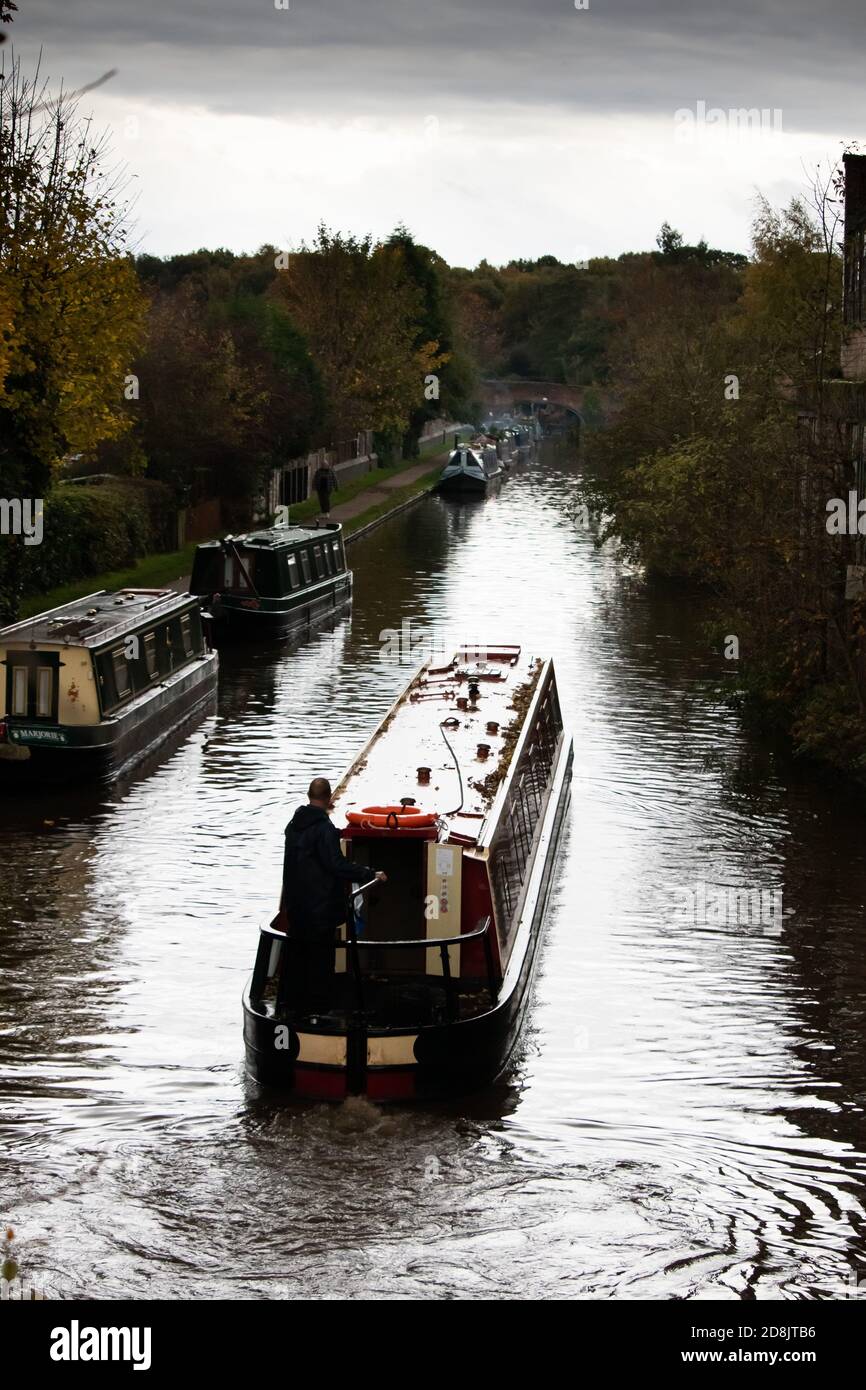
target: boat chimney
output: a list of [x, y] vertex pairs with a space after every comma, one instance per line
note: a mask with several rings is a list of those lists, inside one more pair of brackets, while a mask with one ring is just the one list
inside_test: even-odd
[[490, 745], [482, 742], [477, 745], [477, 756], [479, 760], [486, 760], [490, 753], [491, 749]]
[[499, 731], [499, 724], [495, 721], [488, 721], [486, 725], [486, 732], [490, 735], [497, 735]]
[[431, 776], [431, 767], [417, 767], [417, 780], [420, 785], [429, 785]]

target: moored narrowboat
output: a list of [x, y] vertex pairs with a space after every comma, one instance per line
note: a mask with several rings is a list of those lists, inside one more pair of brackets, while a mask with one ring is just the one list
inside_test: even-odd
[[[499, 646], [482, 653], [461, 648], [447, 666], [422, 668], [394, 705], [333, 794], [333, 815], [347, 857], [358, 865], [358, 887], [347, 903], [346, 920], [334, 940], [333, 1004], [326, 1014], [308, 1013], [292, 999], [292, 938], [284, 911], [262, 929], [254, 970], [243, 1000], [246, 1067], [254, 1079], [301, 1096], [337, 1100], [354, 1093], [379, 1101], [419, 1098], [473, 1089], [499, 1076], [512, 1054], [526, 1010], [570, 793], [572, 743], [563, 726], [552, 662], [526, 658], [519, 647]], [[374, 881], [377, 870], [388, 875], [385, 883]]]
[[10, 776], [28, 783], [46, 775], [53, 779], [115, 777], [133, 768], [185, 723], [215, 703], [218, 658], [208, 645], [198, 601], [171, 589], [131, 589], [100, 591], [0, 630], [0, 665], [4, 672], [5, 713], [0, 721], [0, 781]]
[[351, 601], [352, 575], [347, 566], [341, 524], [328, 523], [318, 527], [277, 526], [198, 545], [190, 582], [190, 592], [205, 600], [213, 620], [215, 636], [235, 639], [298, 635], [346, 607]]
[[471, 447], [462, 445], [452, 452], [436, 484], [436, 490], [444, 493], [484, 495], [493, 484], [501, 479], [504, 472], [501, 462], [496, 456], [495, 447]]

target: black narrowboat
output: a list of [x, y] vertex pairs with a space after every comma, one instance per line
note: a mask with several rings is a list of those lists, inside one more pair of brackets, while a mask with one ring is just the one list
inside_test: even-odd
[[485, 495], [493, 485], [501, 480], [504, 474], [503, 466], [497, 455], [495, 447], [491, 445], [477, 445], [472, 447], [461, 445], [452, 452], [435, 486], [437, 491], [448, 494], [467, 495]]
[[329, 523], [317, 527], [277, 526], [198, 545], [190, 582], [190, 593], [204, 599], [213, 620], [216, 640], [299, 635], [351, 603], [352, 575], [347, 566], [341, 524]]
[[0, 667], [4, 672], [5, 713], [0, 721], [0, 783], [10, 777], [19, 782], [116, 777], [135, 767], [187, 721], [215, 706], [218, 657], [209, 647], [198, 600], [170, 589], [131, 589], [100, 591], [0, 630]]
[[570, 794], [572, 741], [564, 730], [552, 662], [525, 658], [519, 647], [499, 646], [482, 652], [461, 648], [447, 666], [421, 668], [334, 792], [334, 815], [347, 857], [358, 864], [358, 882], [335, 940], [333, 1006], [326, 1014], [306, 1014], [289, 1005], [293, 946], [283, 909], [270, 925], [261, 927], [255, 967], [243, 1000], [246, 1068], [255, 1080], [300, 1096], [334, 1101], [356, 1093], [377, 1101], [423, 1098], [473, 1089], [498, 1077], [510, 1060], [526, 1010]]

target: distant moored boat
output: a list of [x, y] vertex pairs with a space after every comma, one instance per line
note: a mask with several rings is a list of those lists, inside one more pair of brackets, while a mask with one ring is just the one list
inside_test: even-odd
[[504, 470], [493, 448], [481, 449], [463, 445], [453, 451], [436, 485], [436, 490], [445, 493], [470, 494], [483, 494], [487, 492], [491, 484], [502, 477]]

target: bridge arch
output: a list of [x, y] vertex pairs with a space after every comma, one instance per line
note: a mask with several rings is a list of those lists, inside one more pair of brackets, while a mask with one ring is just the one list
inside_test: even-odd
[[493, 414], [504, 412], [513, 413], [517, 406], [528, 403], [535, 408], [542, 406], [555, 406], [573, 415], [581, 423], [601, 423], [612, 410], [612, 402], [608, 391], [595, 386], [577, 386], [554, 382], [511, 378], [507, 379], [486, 379], [482, 381], [482, 401], [486, 410]]

